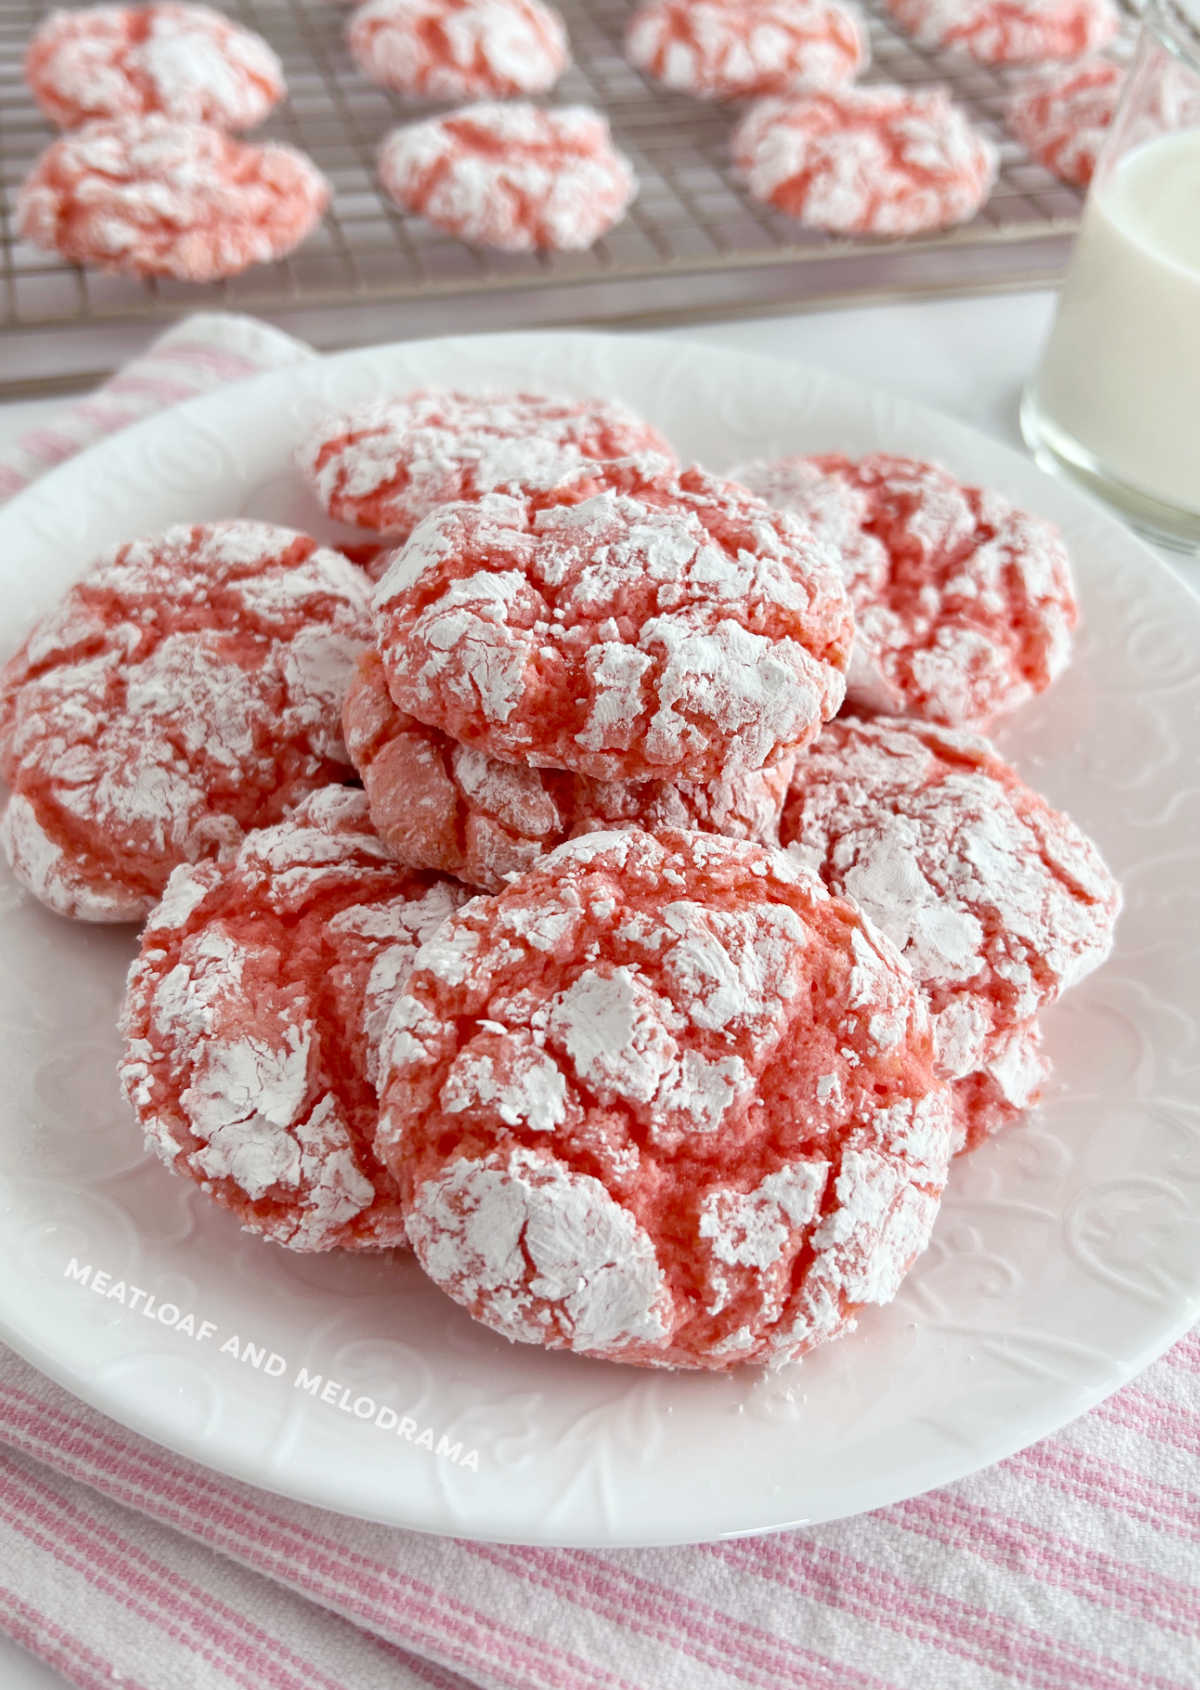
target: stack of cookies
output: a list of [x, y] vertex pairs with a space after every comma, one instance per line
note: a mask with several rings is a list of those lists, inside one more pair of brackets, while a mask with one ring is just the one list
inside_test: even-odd
[[0, 837], [18, 879], [62, 915], [146, 922], [124, 1005], [124, 1088], [148, 1140], [165, 1160], [265, 1238], [302, 1250], [410, 1245], [428, 1276], [473, 1315], [508, 1338], [639, 1365], [716, 1369], [789, 1360], [850, 1327], [861, 1306], [889, 1301], [929, 1237], [954, 1156], [1011, 1123], [1035, 1098], [1044, 1074], [1039, 1015], [1108, 954], [1120, 893], [1092, 844], [972, 731], [1043, 690], [1068, 663], [1075, 607], [1067, 559], [1054, 529], [934, 467], [891, 456], [786, 458], [721, 476], [679, 464], [658, 432], [613, 401], [420, 393], [330, 419], [299, 451], [299, 467], [330, 517], [364, 531], [353, 561], [289, 531], [243, 521], [179, 529], [101, 560], [0, 676], [0, 767], [11, 789]]

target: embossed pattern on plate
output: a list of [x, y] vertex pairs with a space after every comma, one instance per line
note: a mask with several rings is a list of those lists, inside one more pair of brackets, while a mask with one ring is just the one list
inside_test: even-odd
[[[507, 1345], [442, 1300], [406, 1258], [296, 1257], [256, 1240], [145, 1156], [116, 1091], [114, 1020], [131, 933], [73, 927], [41, 911], [0, 877], [0, 1067], [0, 1336], [105, 1413], [220, 1471], [340, 1511], [439, 1532], [531, 1542], [606, 1545], [694, 1540], [856, 1513], [958, 1478], [1056, 1429], [1137, 1372], [1200, 1315], [1200, 963], [1200, 606], [1138, 542], [1070, 489], [1049, 481], [1018, 454], [933, 413], [815, 371], [682, 343], [585, 335], [516, 335], [407, 344], [328, 358], [230, 388], [128, 430], [56, 471], [0, 513], [1, 656], [100, 546], [177, 521], [248, 512], [335, 535], [288, 467], [304, 431], [326, 408], [413, 385], [527, 387], [622, 396], [712, 468], [783, 449], [898, 450], [934, 457], [1062, 523], [1076, 560], [1086, 617], [1075, 666], [1052, 692], [997, 735], [1028, 777], [1096, 836], [1127, 891], [1114, 959], [1047, 1018], [1056, 1079], [1034, 1118], [960, 1164], [931, 1246], [893, 1306], [802, 1366], [720, 1379], [647, 1374]], [[295, 1389], [301, 1365], [480, 1455], [476, 1472]], [[221, 1337], [202, 1344], [63, 1278], [72, 1255], [217, 1325]], [[218, 1351], [231, 1332], [285, 1358], [277, 1378]]]

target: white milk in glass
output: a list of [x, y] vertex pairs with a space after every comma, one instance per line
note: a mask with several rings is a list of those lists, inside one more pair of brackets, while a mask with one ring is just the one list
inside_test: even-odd
[[1132, 148], [1094, 183], [1049, 343], [1032, 394], [1047, 445], [1056, 446], [1054, 435], [1060, 429], [1096, 461], [1090, 468], [1183, 512], [1200, 512], [1200, 128], [1165, 133]]

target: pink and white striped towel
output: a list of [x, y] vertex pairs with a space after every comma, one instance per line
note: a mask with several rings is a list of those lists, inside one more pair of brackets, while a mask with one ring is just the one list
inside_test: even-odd
[[[852, 1521], [769, 1537], [678, 1549], [603, 1553], [532, 1550], [425, 1537], [341, 1518], [222, 1479], [170, 1455], [79, 1404], [12, 1354], [0, 1350], [0, 1626], [80, 1686], [153, 1690], [467, 1690], [906, 1690], [1195, 1690], [1200, 1686], [1200, 1333], [1192, 1333], [1138, 1380], [1062, 1433], [962, 1484]], [[0, 460], [0, 491], [10, 492], [93, 437], [221, 380], [311, 355], [294, 341], [243, 319], [204, 317], [180, 325], [99, 394]]]
[[66, 406], [50, 425], [39, 427], [0, 452], [0, 502], [14, 495], [38, 476], [103, 437], [172, 404], [188, 400], [225, 383], [317, 356], [311, 348], [269, 325], [242, 315], [212, 313], [195, 315], [173, 326], [89, 397]]

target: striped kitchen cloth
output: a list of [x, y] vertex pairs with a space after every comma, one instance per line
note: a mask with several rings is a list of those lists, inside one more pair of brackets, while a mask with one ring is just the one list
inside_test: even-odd
[[[527, 1690], [1197, 1690], [1200, 1685], [1200, 1333], [1192, 1333], [1135, 1382], [1056, 1436], [956, 1486], [855, 1519], [812, 1529], [686, 1548], [609, 1552], [526, 1549], [428, 1537], [347, 1519], [234, 1483], [167, 1453], [81, 1404], [10, 1352], [0, 1350], [0, 1627], [86, 1690], [404, 1690], [419, 1686]], [[311, 355], [300, 343], [244, 318], [206, 316], [183, 322], [95, 396], [0, 455], [1, 496], [102, 434], [220, 382]]]

